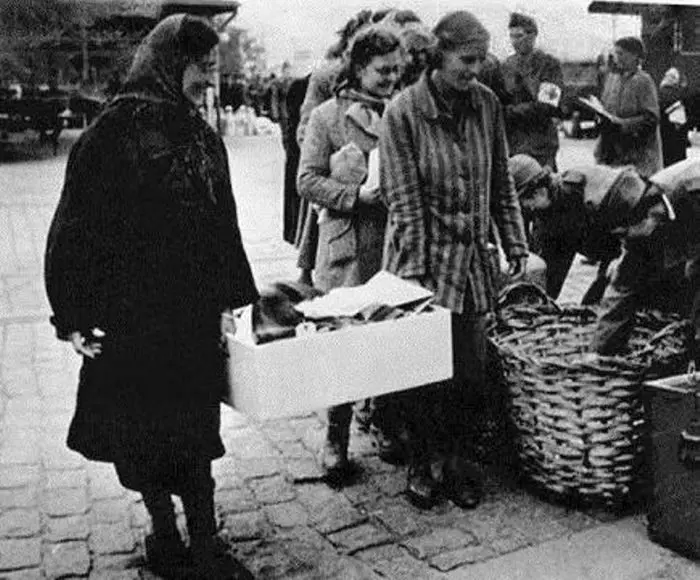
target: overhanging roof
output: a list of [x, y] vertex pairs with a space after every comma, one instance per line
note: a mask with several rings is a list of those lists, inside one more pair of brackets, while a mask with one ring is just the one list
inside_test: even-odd
[[675, 0], [670, 2], [667, 0], [647, 0], [643, 1], [625, 0], [616, 0], [612, 1], [600, 0], [595, 0], [589, 4], [588, 9], [589, 13], [617, 14], [636, 15], [643, 13], [646, 9], [663, 7], [694, 6], [700, 7], [700, 0]]

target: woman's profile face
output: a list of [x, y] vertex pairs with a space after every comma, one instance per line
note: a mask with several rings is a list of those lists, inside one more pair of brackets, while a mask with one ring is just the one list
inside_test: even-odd
[[467, 90], [476, 80], [481, 71], [486, 58], [487, 51], [485, 47], [463, 46], [453, 50], [445, 51], [443, 55], [442, 64], [438, 71], [443, 80], [450, 86], [459, 91]]
[[633, 53], [619, 46], [614, 46], [614, 57], [615, 63], [620, 70], [625, 71], [633, 71], [637, 69], [639, 62], [638, 57]]
[[202, 102], [206, 93], [207, 87], [213, 85], [213, 77], [216, 61], [212, 53], [210, 53], [189, 63], [186, 67], [183, 76], [183, 94], [196, 105]]
[[358, 71], [358, 79], [360, 88], [364, 91], [372, 95], [384, 98], [392, 95], [395, 90], [403, 72], [404, 66], [404, 58], [401, 50], [397, 49], [394, 51], [384, 55], [373, 57], [369, 63]]

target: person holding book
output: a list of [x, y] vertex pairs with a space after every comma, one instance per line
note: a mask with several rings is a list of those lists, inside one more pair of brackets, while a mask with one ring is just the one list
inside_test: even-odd
[[655, 84], [650, 75], [641, 69], [645, 53], [644, 45], [640, 39], [633, 37], [623, 37], [614, 44], [614, 55], [616, 72], [609, 74], [606, 80], [600, 103], [605, 110], [599, 111], [601, 120], [600, 131], [594, 154], [596, 162], [612, 166], [634, 165], [642, 177], [649, 177], [662, 168], [662, 154], [659, 128], [660, 110], [658, 96]]

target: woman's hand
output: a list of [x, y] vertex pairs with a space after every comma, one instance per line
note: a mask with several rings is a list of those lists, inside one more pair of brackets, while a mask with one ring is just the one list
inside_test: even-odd
[[226, 334], [230, 334], [235, 335], [236, 331], [236, 327], [235, 318], [233, 314], [232, 310], [228, 309], [223, 312], [221, 316], [221, 323], [220, 328], [222, 337], [226, 337]]
[[528, 256], [519, 256], [509, 260], [509, 264], [508, 275], [511, 278], [516, 280], [522, 278], [525, 274], [527, 270]]
[[74, 331], [69, 335], [70, 341], [76, 353], [81, 356], [86, 356], [92, 359], [96, 358], [102, 351], [102, 344], [100, 339], [106, 335], [99, 329], [94, 329], [92, 335], [89, 339], [84, 337], [80, 331]]

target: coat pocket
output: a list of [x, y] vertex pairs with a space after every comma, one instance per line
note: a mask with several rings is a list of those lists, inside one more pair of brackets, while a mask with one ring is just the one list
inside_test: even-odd
[[349, 217], [340, 218], [332, 217], [319, 225], [320, 231], [320, 236], [319, 243], [328, 243], [328, 248], [330, 265], [334, 265], [350, 261], [356, 258], [357, 254], [357, 238], [353, 219]]

